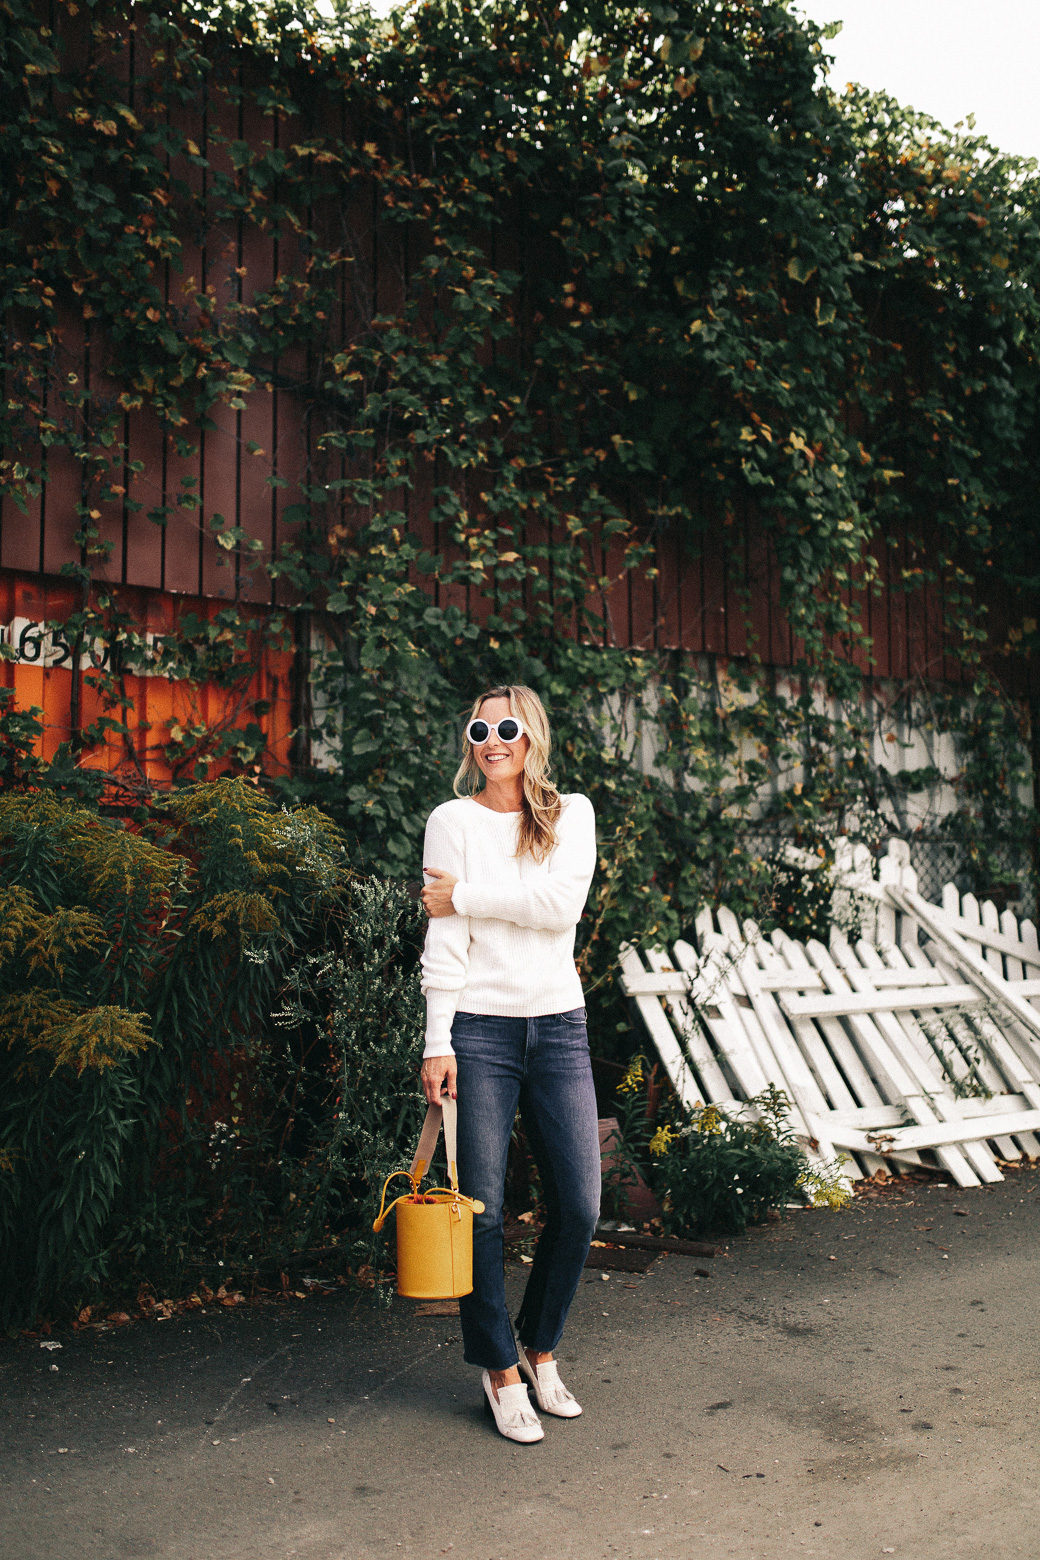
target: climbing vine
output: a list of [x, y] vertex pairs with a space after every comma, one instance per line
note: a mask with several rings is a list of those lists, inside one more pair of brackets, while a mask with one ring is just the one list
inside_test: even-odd
[[[428, 0], [381, 22], [346, 6], [330, 21], [302, 4], [167, 6], [56, 0], [51, 11], [11, 0], [3, 8], [5, 222], [0, 238], [4, 319], [0, 481], [8, 504], [30, 505], [70, 456], [77, 472], [80, 607], [63, 625], [77, 645], [107, 636], [116, 653], [97, 681], [109, 713], [80, 740], [139, 741], [121, 673], [148, 664], [187, 676], [241, 676], [253, 652], [242, 606], [154, 645], [99, 578], [115, 514], [141, 508], [127, 418], [153, 418], [173, 464], [190, 471], [200, 433], [273, 391], [293, 397], [312, 432], [310, 469], [282, 516], [283, 544], [269, 557], [246, 528], [206, 509], [189, 474], [146, 513], [158, 528], [191, 513], [241, 580], [264, 569], [294, 605], [266, 615], [255, 630], [282, 646], [306, 616], [313, 670], [312, 763], [289, 787], [333, 810], [364, 865], [394, 876], [416, 871], [425, 811], [450, 785], [457, 715], [480, 682], [532, 681], [557, 713], [562, 781], [594, 794], [606, 843], [584, 954], [594, 973], [622, 933], [679, 931], [705, 893], [760, 907], [768, 866], [739, 847], [741, 820], [766, 806], [811, 841], [851, 812], [879, 820], [887, 809], [860, 699], [870, 648], [862, 608], [870, 591], [942, 587], [948, 648], [966, 670], [965, 697], [941, 715], [951, 729], [989, 734], [961, 773], [958, 808], [975, 850], [993, 821], [1025, 840], [1029, 818], [1018, 792], [1023, 727], [993, 676], [993, 650], [1028, 655], [1036, 636], [1036, 191], [1031, 172], [964, 129], [952, 133], [880, 96], [831, 97], [820, 81], [825, 35], [782, 3], [551, 6]], [[778, 694], [756, 672], [757, 642], [729, 700], [706, 663], [612, 646], [602, 594], [629, 570], [653, 584], [653, 543], [676, 533], [691, 553], [719, 534], [731, 539], [732, 576], [749, 591], [741, 519], [749, 513], [778, 560], [784, 609], [799, 646], [798, 685]], [[182, 778], [263, 761], [260, 716], [222, 730], [166, 731], [161, 742]], [[397, 299], [377, 309], [349, 216], [364, 205], [410, 256]], [[278, 238], [278, 274], [257, 287], [223, 242], [232, 228]], [[205, 144], [181, 128], [206, 98]]]

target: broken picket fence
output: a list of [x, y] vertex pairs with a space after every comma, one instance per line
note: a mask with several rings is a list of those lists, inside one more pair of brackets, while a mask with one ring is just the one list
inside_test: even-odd
[[946, 885], [941, 906], [921, 898], [905, 841], [891, 840], [875, 881], [867, 848], [843, 844], [838, 861], [841, 888], [868, 904], [861, 937], [852, 942], [834, 925], [828, 942], [798, 942], [777, 929], [768, 937], [726, 908], [702, 911], [695, 922], [698, 947], [680, 939], [671, 950], [621, 948], [622, 991], [634, 1001], [677, 1093], [687, 1108], [710, 1103], [731, 1114], [772, 1084], [791, 1100], [791, 1124], [818, 1166], [846, 1154], [844, 1174], [852, 1181], [879, 1169], [938, 1163], [960, 1187], [1002, 1180], [1000, 1163], [1040, 1154], [1040, 955], [1036, 927]]

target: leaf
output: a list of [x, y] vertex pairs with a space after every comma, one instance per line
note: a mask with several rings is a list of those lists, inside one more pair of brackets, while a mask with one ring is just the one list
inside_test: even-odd
[[802, 284], [806, 283], [817, 270], [815, 265], [808, 267], [804, 266], [800, 258], [796, 255], [791, 257], [786, 268], [786, 274], [794, 280]]

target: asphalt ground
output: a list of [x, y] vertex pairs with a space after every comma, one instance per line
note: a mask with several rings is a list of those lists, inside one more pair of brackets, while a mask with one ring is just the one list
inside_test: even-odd
[[[0, 1344], [0, 1552], [5, 1560], [289, 1560], [429, 1560], [590, 1560], [594, 1557], [868, 1560], [887, 1554], [923, 1560], [1035, 1560], [1040, 1554], [1040, 1476], [1036, 1325], [1040, 1171], [1029, 1167], [986, 1189], [904, 1183], [841, 1212], [794, 1212], [729, 1244], [714, 1260], [660, 1257], [646, 1275], [586, 1273], [559, 1355], [586, 1413], [575, 1422], [547, 1421], [543, 1443], [518, 1448], [498, 1437], [482, 1413], [478, 1373], [462, 1363], [457, 1319], [417, 1317], [411, 1301], [380, 1311], [351, 1293], [136, 1323], [108, 1332], [67, 1333]], [[524, 1271], [516, 1262], [509, 1281], [518, 1296]]]

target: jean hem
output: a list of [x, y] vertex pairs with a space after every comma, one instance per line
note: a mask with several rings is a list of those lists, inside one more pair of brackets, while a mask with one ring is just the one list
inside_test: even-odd
[[497, 1364], [471, 1358], [468, 1354], [464, 1354], [464, 1362], [476, 1368], [492, 1371], [504, 1371], [518, 1365], [518, 1355], [511, 1360], [503, 1364]]

